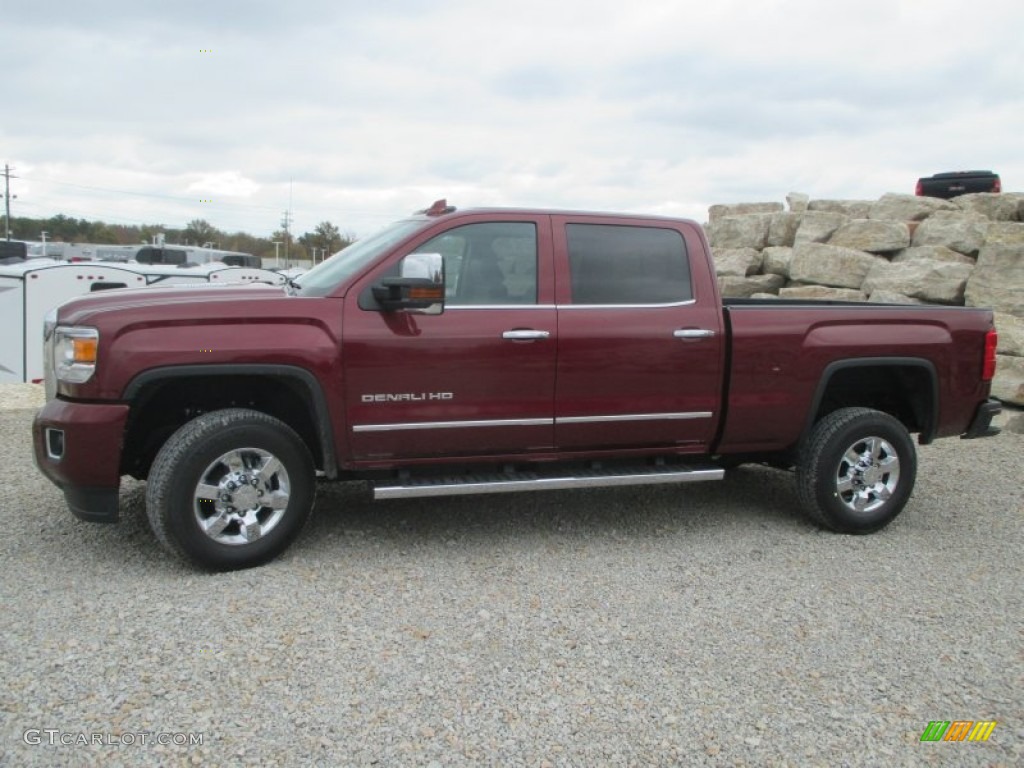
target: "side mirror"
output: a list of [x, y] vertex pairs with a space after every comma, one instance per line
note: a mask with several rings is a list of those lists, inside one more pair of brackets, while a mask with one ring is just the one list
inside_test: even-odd
[[407, 256], [402, 260], [399, 278], [386, 278], [372, 288], [373, 296], [385, 311], [403, 311], [424, 314], [441, 314], [444, 308], [445, 290], [444, 264], [442, 255], [438, 253], [414, 253]]

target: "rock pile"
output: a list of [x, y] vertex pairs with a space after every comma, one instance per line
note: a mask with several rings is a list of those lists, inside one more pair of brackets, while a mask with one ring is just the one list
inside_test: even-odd
[[876, 201], [838, 200], [811, 200], [804, 194], [787, 195], [788, 211], [782, 203], [751, 203], [710, 206], [707, 228], [722, 296], [866, 301], [890, 303], [991, 307], [994, 311], [999, 338], [997, 378], [993, 383], [993, 395], [1008, 403], [1024, 406], [1024, 193], [966, 195], [950, 200], [887, 193]]

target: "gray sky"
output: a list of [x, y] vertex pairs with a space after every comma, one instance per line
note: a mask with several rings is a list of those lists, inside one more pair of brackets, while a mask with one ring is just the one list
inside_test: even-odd
[[859, 0], [855, 3], [814, 0], [615, 1], [449, 0], [176, 1], [6, 0], [0, 14], [4, 67], [0, 160], [14, 166], [12, 215], [42, 217], [59, 213], [114, 223], [159, 223], [179, 227], [199, 217], [224, 230], [270, 235], [290, 200], [296, 235], [326, 219], [361, 236], [442, 196], [460, 208], [496, 205], [635, 211], [705, 219], [710, 204], [774, 200], [798, 190], [817, 198], [876, 198], [887, 191], [912, 192], [918, 176], [946, 170], [991, 169], [1001, 173], [1005, 191], [1024, 190], [1024, 2], [1012, 0]]

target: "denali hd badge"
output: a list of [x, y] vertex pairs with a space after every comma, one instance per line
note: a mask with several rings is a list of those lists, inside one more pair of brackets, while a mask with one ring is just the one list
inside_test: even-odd
[[361, 403], [406, 402], [447, 401], [453, 400], [454, 396], [452, 392], [432, 392], [430, 393], [409, 393], [365, 394], [361, 395]]

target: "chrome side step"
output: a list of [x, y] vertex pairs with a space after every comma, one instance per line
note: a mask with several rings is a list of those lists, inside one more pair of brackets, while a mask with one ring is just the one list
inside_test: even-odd
[[637, 469], [627, 473], [604, 470], [590, 470], [570, 475], [548, 475], [533, 472], [480, 474], [452, 477], [413, 479], [401, 484], [374, 486], [374, 499], [391, 499], [537, 491], [682, 483], [723, 479], [725, 470], [710, 464], [669, 469], [662, 467]]

